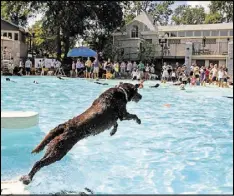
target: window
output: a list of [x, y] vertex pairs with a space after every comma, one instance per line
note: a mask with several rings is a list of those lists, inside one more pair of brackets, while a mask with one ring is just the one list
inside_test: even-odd
[[216, 44], [216, 39], [206, 39], [206, 42], [204, 43], [209, 44]]
[[8, 38], [11, 39], [12, 39], [12, 33], [8, 33]]
[[201, 31], [195, 31], [194, 34], [194, 36], [201, 36]]
[[138, 27], [137, 26], [133, 26], [131, 33], [131, 37], [133, 38], [137, 38], [138, 36]]
[[187, 31], [186, 34], [187, 37], [192, 37], [193, 35], [193, 31]]
[[229, 36], [233, 36], [233, 30], [230, 30], [229, 32]]
[[17, 40], [15, 41], [19, 40], [18, 35], [18, 33], [14, 33], [14, 40]]
[[171, 32], [170, 35], [170, 37], [177, 37], [177, 32]]
[[179, 39], [169, 39], [168, 42], [168, 44], [180, 44], [181, 42], [181, 40]]
[[3, 34], [3, 37], [7, 37], [7, 33], [5, 31]]
[[220, 30], [220, 36], [228, 36], [228, 31], [226, 30]]
[[184, 31], [180, 31], [179, 33], [178, 31], [178, 37], [185, 37], [185, 32]]
[[217, 31], [211, 31], [211, 36], [219, 36], [219, 31], [215, 30]]
[[203, 31], [203, 36], [210, 36], [210, 31]]
[[151, 44], [152, 44], [152, 39], [145, 39], [145, 41]]

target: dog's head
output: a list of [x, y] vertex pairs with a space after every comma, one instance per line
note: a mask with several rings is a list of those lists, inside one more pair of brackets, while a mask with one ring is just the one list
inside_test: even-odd
[[126, 93], [128, 100], [128, 101], [132, 101], [137, 102], [141, 100], [142, 99], [142, 95], [138, 93], [138, 90], [139, 84], [134, 85], [130, 83], [122, 83], [117, 87], [121, 87]]

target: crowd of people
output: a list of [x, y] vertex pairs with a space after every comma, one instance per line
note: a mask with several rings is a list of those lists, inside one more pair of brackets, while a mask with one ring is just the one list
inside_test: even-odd
[[[176, 65], [172, 66], [164, 62], [162, 69], [161, 75], [156, 75], [155, 70], [155, 65], [152, 63], [144, 63], [141, 61], [138, 62], [134, 61], [124, 61], [120, 62], [116, 61], [112, 62], [111, 59], [99, 61], [97, 57], [92, 61], [89, 57], [85, 60], [79, 58], [75, 60], [74, 58], [71, 66], [70, 77], [80, 77], [98, 79], [98, 78], [115, 79], [113, 78], [122, 79], [129, 79], [141, 81], [142, 80], [160, 79], [164, 83], [168, 81], [172, 81], [174, 85], [187, 84], [194, 86], [206, 86], [206, 84], [216, 84], [220, 87], [228, 87], [230, 82], [229, 83], [229, 78], [228, 71], [225, 65], [219, 65], [211, 63], [208, 67], [194, 64], [189, 68], [184, 65], [180, 65], [177, 62]], [[40, 59], [37, 66], [33, 65], [32, 61], [28, 58], [24, 63], [20, 60], [19, 66], [15, 66], [11, 71], [13, 74], [13, 71], [17, 75], [23, 75], [23, 71], [27, 75], [33, 74], [38, 75], [37, 73], [44, 75], [45, 66]], [[57, 60], [52, 62], [51, 68], [47, 71], [47, 75], [54, 75], [56, 68], [61, 66], [61, 62]]]
[[45, 60], [40, 60], [38, 61], [36, 67], [32, 62], [28, 57], [24, 63], [23, 60], [20, 60], [19, 64], [15, 65], [14, 66], [13, 60], [9, 62], [8, 69], [10, 75], [20, 75], [18, 76], [27, 75], [25, 76], [32, 75], [45, 75], [45, 70], [47, 73], [47, 75], [56, 75], [56, 72], [57, 68], [61, 67], [61, 62], [58, 60], [52, 60], [51, 65], [50, 63], [50, 68], [46, 68], [45, 65]]
[[220, 87], [229, 87], [229, 78], [228, 71], [225, 65], [219, 65], [211, 63], [208, 67], [202, 66], [196, 65], [198, 64], [194, 64], [188, 69], [185, 65], [183, 66], [177, 66], [176, 68], [172, 68], [172, 66], [168, 65], [166, 63], [163, 65], [162, 74], [162, 82], [171, 81], [177, 85], [184, 84], [184, 85], [189, 84], [193, 86], [197, 85], [202, 86], [206, 86], [207, 82], [209, 84], [215, 84], [219, 86]]
[[96, 78], [105, 78], [109, 79], [120, 78], [131, 79], [129, 78], [140, 80], [142, 79], [147, 80], [152, 79], [156, 79], [155, 70], [155, 66], [156, 65], [147, 63], [145, 65], [141, 60], [139, 63], [130, 61], [126, 62], [125, 61], [119, 62], [116, 61], [112, 62], [109, 58], [106, 62], [105, 60], [101, 62], [97, 58], [92, 62], [89, 57], [86, 61], [82, 61], [82, 60], [78, 58], [78, 59], [73, 61], [71, 66], [72, 68], [70, 74], [71, 77], [75, 77]]

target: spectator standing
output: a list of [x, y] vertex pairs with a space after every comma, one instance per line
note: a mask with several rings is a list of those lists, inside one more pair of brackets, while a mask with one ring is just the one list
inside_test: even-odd
[[131, 74], [133, 65], [132, 65], [131, 61], [128, 61], [127, 68], [127, 70], [126, 70], [129, 77]]
[[121, 77], [125, 75], [126, 65], [127, 64], [123, 61], [122, 60], [120, 67], [120, 69]]
[[31, 68], [32, 64], [31, 59], [30, 61], [29, 57], [25, 63], [26, 75], [30, 75]]
[[96, 57], [93, 63], [93, 76], [94, 80], [96, 78], [98, 78], [99, 72], [99, 62], [97, 57]]
[[142, 61], [141, 60], [138, 66], [138, 68], [140, 75], [141, 80], [142, 79], [144, 75], [145, 66], [144, 65]]

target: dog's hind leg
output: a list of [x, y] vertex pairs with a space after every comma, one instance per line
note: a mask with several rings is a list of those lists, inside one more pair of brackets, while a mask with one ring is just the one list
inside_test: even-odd
[[31, 153], [38, 153], [42, 150], [43, 150], [46, 145], [57, 136], [61, 134], [65, 131], [66, 126], [65, 124], [61, 124], [59, 125], [55, 128], [50, 131], [45, 137], [42, 141]]
[[[43, 158], [35, 163], [29, 174], [21, 177], [20, 180], [21, 182], [22, 180], [23, 184], [28, 185], [32, 180], [35, 174], [42, 168], [62, 159], [72, 147], [72, 145], [70, 145], [70, 142], [66, 140], [63, 140], [62, 136], [60, 136], [51, 141], [45, 154]], [[69, 143], [68, 147], [64, 144]]]
[[111, 132], [110, 131], [110, 136], [112, 136], [116, 133], [118, 126], [117, 122], [115, 122], [114, 126]]

